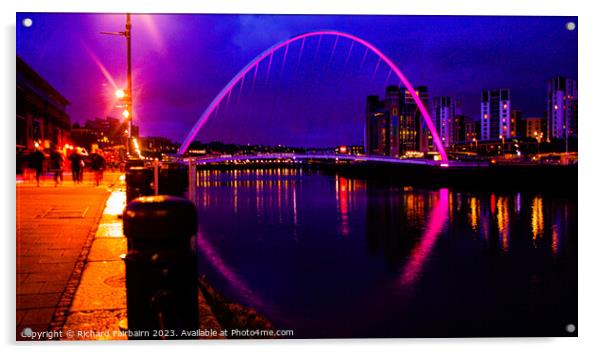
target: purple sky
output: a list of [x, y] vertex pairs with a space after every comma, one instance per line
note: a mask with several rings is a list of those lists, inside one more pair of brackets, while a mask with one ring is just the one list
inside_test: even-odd
[[[133, 15], [132, 45], [134, 76], [135, 124], [139, 124], [141, 136], [160, 135], [181, 142], [210, 101], [245, 64], [274, 43], [303, 32], [326, 29], [348, 32], [368, 40], [392, 59], [415, 86], [427, 85], [431, 95], [450, 95], [462, 100], [462, 113], [478, 118], [480, 91], [485, 88], [510, 88], [513, 108], [524, 110], [525, 116], [542, 116], [545, 108], [546, 79], [557, 74], [577, 78], [577, 30], [569, 31], [565, 26], [568, 21], [578, 22], [576, 17], [341, 16], [227, 15]], [[221, 140], [225, 142], [325, 146], [362, 143], [365, 95], [383, 93], [386, 85], [397, 83], [382, 64], [376, 72], [377, 58], [371, 54], [363, 61], [364, 49], [355, 45], [347, 61], [351, 41], [340, 40], [333, 53], [334, 38], [308, 40], [301, 53], [300, 43], [291, 46], [283, 64], [283, 52], [276, 53], [268, 75], [268, 62], [261, 63], [253, 84], [253, 74], [247, 76], [242, 91], [237, 85], [230, 99], [201, 131], [197, 138], [204, 141]], [[117, 86], [125, 86], [125, 38], [101, 35], [99, 31], [123, 31], [125, 15], [18, 13], [17, 18], [17, 53], [72, 102], [68, 110], [73, 122], [82, 122], [89, 118], [121, 115], [115, 107], [113, 85], [101, 68], [101, 64]], [[28, 28], [20, 24], [25, 17], [33, 19], [33, 25]]]

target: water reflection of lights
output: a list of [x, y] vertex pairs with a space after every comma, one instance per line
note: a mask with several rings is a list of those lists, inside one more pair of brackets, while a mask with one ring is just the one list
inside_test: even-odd
[[532, 208], [532, 215], [531, 222], [533, 238], [534, 241], [543, 236], [544, 225], [543, 208], [543, 202], [542, 197], [538, 196], [533, 199], [531, 210]]
[[293, 182], [292, 190], [293, 194], [293, 223], [295, 227], [294, 231], [296, 237], [296, 233], [297, 229], [296, 226], [298, 225], [297, 206], [297, 199], [296, 190], [297, 188], [296, 183]]
[[[423, 194], [413, 193], [403, 193], [403, 203], [405, 210], [405, 216], [409, 223], [415, 225], [419, 223], [422, 219], [424, 215], [424, 206], [425, 202]], [[404, 192], [406, 189], [404, 186]]]
[[434, 202], [434, 206], [429, 215], [425, 230], [419, 243], [412, 251], [409, 259], [402, 270], [401, 281], [401, 285], [412, 285], [418, 278], [426, 260], [427, 260], [434, 246], [438, 236], [446, 223], [449, 211], [449, 191], [445, 188], [439, 189], [439, 198]]
[[473, 231], [478, 231], [478, 225], [480, 204], [476, 197], [471, 197], [470, 200], [470, 224]]
[[558, 226], [559, 225], [555, 224], [553, 225], [552, 226], [552, 246], [551, 244], [553, 254], [555, 255], [558, 254], [559, 245], [559, 241]]
[[[199, 194], [199, 207], [208, 208], [222, 203], [227, 200], [233, 213], [239, 213], [242, 209], [250, 206], [254, 203], [257, 218], [262, 220], [265, 216], [278, 223], [287, 223], [287, 218], [292, 217], [294, 226], [298, 224], [298, 189], [300, 185], [298, 179], [301, 175], [301, 171], [284, 168], [271, 169], [218, 171], [211, 171], [203, 170], [199, 171], [198, 185], [201, 190]], [[248, 199], [245, 193], [251, 193], [252, 198]], [[228, 195], [228, 199], [223, 198], [224, 193]]]
[[499, 197], [497, 200], [497, 217], [498, 229], [501, 245], [501, 249], [506, 252], [508, 251], [509, 243], [508, 237], [509, 235], [509, 228], [510, 224], [508, 208], [508, 197]]
[[337, 175], [335, 179], [335, 185], [337, 205], [337, 209], [340, 219], [340, 231], [343, 236], [348, 236], [350, 231], [349, 220], [349, 189], [352, 188], [352, 183], [348, 182], [348, 179]]
[[197, 232], [197, 242], [198, 250], [204, 254], [204, 258], [208, 260], [215, 269], [241, 294], [251, 301], [256, 306], [262, 306], [262, 302], [248, 287], [237, 275], [236, 273], [225, 264], [220, 255], [213, 247], [210, 242], [206, 240], [201, 231]]

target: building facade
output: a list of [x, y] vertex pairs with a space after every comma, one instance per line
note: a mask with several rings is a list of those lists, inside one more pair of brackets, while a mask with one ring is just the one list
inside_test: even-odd
[[542, 117], [527, 117], [523, 119], [523, 125], [524, 129], [523, 136], [526, 138], [542, 139], [545, 140], [547, 139], [547, 134], [546, 119]]
[[61, 146], [68, 140], [71, 126], [70, 118], [66, 111], [69, 101], [23, 60], [17, 56], [16, 61], [16, 145], [17, 153], [23, 153], [37, 148], [50, 149], [52, 145]]
[[464, 120], [465, 134], [465, 142], [476, 142], [479, 140], [481, 140], [481, 136], [480, 121], [476, 120], [473, 120], [472, 118], [465, 116]]
[[578, 93], [577, 80], [575, 80], [560, 76], [557, 76], [547, 81], [547, 137], [555, 139], [563, 139], [577, 135], [577, 111]]
[[497, 89], [493, 90], [485, 90], [482, 92], [481, 109], [481, 140], [494, 140], [502, 138], [511, 138], [510, 116], [511, 108], [510, 91], [507, 89]]
[[510, 115], [510, 137], [512, 138], [516, 138], [521, 136], [520, 126], [523, 118], [522, 119], [523, 115], [522, 111], [518, 110], [511, 110]]
[[456, 123], [455, 120], [459, 111], [459, 107], [458, 100], [452, 97], [446, 96], [434, 97], [432, 100], [432, 108], [433, 120], [443, 144], [446, 148], [459, 141], [455, 139], [455, 127]]
[[[387, 86], [385, 98], [381, 100], [377, 95], [367, 96], [364, 149], [367, 154], [399, 157], [411, 151], [419, 151], [423, 145], [428, 146], [428, 137], [423, 137], [425, 129], [422, 116], [409, 91], [397, 86]], [[428, 100], [428, 94], [426, 87], [420, 86], [415, 89], [422, 100]]]
[[471, 140], [472, 136], [472, 132], [478, 127], [473, 123], [475, 123], [471, 117], [464, 115], [460, 114], [455, 117], [454, 132], [454, 144], [464, 143]]

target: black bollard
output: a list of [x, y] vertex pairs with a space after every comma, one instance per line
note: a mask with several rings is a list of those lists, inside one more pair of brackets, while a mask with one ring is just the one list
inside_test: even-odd
[[190, 339], [193, 337], [181, 337], [182, 331], [196, 331], [199, 327], [198, 317], [197, 262], [193, 241], [197, 231], [197, 209], [191, 201], [183, 198], [159, 195], [138, 198], [127, 205], [123, 215], [123, 226], [128, 245], [128, 252], [125, 259], [126, 269], [127, 308], [129, 333], [135, 333], [129, 339]]
[[144, 167], [134, 166], [126, 170], [126, 201], [129, 202], [139, 197], [144, 196], [149, 196], [154, 194], [153, 187], [153, 172], [152, 168]]
[[125, 161], [125, 169], [126, 171], [130, 169], [132, 167], [144, 167], [145, 165], [145, 161], [141, 159], [129, 159]]
[[163, 163], [161, 167], [159, 178], [159, 194], [179, 196], [183, 196], [188, 187], [188, 175], [186, 166], [178, 163]]

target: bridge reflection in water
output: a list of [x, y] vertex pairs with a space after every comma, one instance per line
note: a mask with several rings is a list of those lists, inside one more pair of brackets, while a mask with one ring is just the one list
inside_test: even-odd
[[294, 329], [297, 337], [500, 335], [564, 335], [564, 325], [576, 322], [576, 199], [523, 191], [509, 193], [461, 191], [443, 188], [432, 190], [399, 185], [379, 180], [361, 179], [294, 168], [247, 169], [235, 170], [200, 170], [197, 192], [200, 217], [200, 269], [218, 289], [234, 300], [255, 307], [281, 328]]

